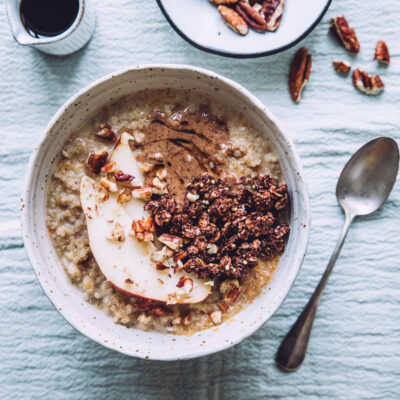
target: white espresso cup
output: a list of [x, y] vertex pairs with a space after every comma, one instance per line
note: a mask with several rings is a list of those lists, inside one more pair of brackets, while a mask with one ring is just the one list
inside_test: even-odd
[[24, 23], [21, 14], [21, 0], [5, 0], [5, 4], [8, 18], [13, 36], [17, 43], [24, 46], [31, 46], [43, 52], [54, 55], [65, 55], [73, 53], [82, 48], [90, 39], [93, 34], [95, 23], [95, 15], [91, 0], [79, 0], [79, 7], [74, 21], [66, 30], [55, 36], [40, 36], [36, 37], [30, 33]]

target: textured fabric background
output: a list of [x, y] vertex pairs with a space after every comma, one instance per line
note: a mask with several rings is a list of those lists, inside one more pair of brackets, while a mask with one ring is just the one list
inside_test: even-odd
[[[334, 1], [323, 21], [303, 43], [313, 55], [313, 65], [309, 84], [299, 105], [292, 104], [287, 89], [288, 64], [299, 45], [279, 55], [253, 60], [233, 60], [203, 53], [183, 41], [168, 25], [154, 1], [124, 0], [96, 0], [97, 26], [93, 39], [83, 51], [66, 58], [54, 58], [17, 45], [11, 37], [4, 10], [0, 7], [0, 226], [0, 399], [264, 399], [400, 399], [400, 227], [399, 214], [400, 190], [398, 182], [385, 208], [355, 223], [350, 232], [320, 307], [306, 360], [298, 372], [286, 375], [275, 368], [273, 358], [280, 341], [306, 302], [326, 265], [343, 223], [343, 216], [335, 198], [335, 185], [341, 169], [352, 153], [368, 140], [382, 134], [400, 139], [400, 7], [397, 0]], [[221, 353], [195, 360], [167, 363], [138, 360], [110, 351], [87, 339], [68, 325], [53, 308], [38, 283], [24, 251], [19, 225], [19, 210], [21, 182], [31, 150], [51, 117], [68, 98], [85, 85], [107, 73], [136, 63], [169, 62], [197, 65], [211, 69], [239, 82], [260, 98], [281, 121], [283, 126], [294, 141], [302, 159], [309, 185], [313, 218], [310, 241], [303, 267], [289, 296], [273, 318], [253, 336], [236, 347]], [[379, 72], [386, 85], [384, 93], [376, 98], [363, 96], [354, 89], [349, 78], [338, 77], [330, 65], [334, 58], [344, 59], [373, 73]], [[357, 32], [363, 49], [356, 57], [348, 54], [328, 36], [329, 18], [343, 12]], [[377, 39], [387, 40], [393, 60], [387, 69], [372, 60]]]

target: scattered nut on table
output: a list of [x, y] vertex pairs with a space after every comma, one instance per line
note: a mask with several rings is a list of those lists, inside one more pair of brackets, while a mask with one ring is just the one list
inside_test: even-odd
[[357, 53], [360, 51], [360, 44], [357, 37], [354, 29], [350, 28], [346, 19], [343, 15], [332, 18], [332, 23], [330, 27], [332, 33], [338, 38], [348, 52]]
[[309, 79], [311, 69], [312, 61], [312, 56], [305, 47], [301, 47], [296, 53], [293, 59], [290, 67], [289, 78], [289, 90], [293, 101], [297, 103], [300, 101], [302, 92]]
[[353, 71], [353, 85], [360, 91], [368, 95], [378, 95], [384, 88], [384, 84], [381, 79], [378, 75], [374, 76], [371, 76], [366, 72], [358, 68]]

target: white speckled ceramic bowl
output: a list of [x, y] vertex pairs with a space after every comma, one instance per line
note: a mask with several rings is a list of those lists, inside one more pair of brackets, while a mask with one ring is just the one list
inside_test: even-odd
[[[69, 323], [86, 336], [109, 348], [131, 356], [161, 360], [172, 360], [198, 357], [225, 349], [239, 342], [254, 332], [270, 318], [286, 297], [297, 275], [307, 246], [310, 220], [309, 200], [299, 159], [290, 140], [283, 134], [275, 119], [259, 100], [238, 84], [215, 73], [194, 67], [173, 65], [155, 65], [137, 67], [104, 77], [82, 90], [65, 104], [52, 119], [38, 146], [34, 150], [29, 163], [23, 191], [22, 228], [26, 250], [43, 289], [56, 308]], [[84, 300], [84, 294], [72, 285], [55, 254], [45, 224], [45, 209], [46, 191], [53, 163], [71, 132], [90, 116], [114, 99], [147, 88], [167, 88], [185, 88], [204, 93], [244, 113], [265, 135], [265, 139], [280, 159], [281, 167], [291, 195], [291, 231], [285, 252], [282, 257], [277, 271], [270, 285], [260, 297], [234, 317], [232, 321], [223, 324], [217, 329], [209, 329], [188, 337], [141, 331], [114, 324], [113, 319]]]

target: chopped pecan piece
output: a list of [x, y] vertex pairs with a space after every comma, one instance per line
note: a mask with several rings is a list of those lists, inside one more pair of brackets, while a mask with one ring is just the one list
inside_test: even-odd
[[337, 61], [333, 61], [333, 66], [336, 72], [343, 74], [347, 74], [350, 72], [351, 68], [350, 64], [344, 61], [338, 60]]
[[343, 45], [349, 52], [358, 53], [360, 50], [360, 44], [355, 33], [354, 29], [350, 28], [346, 19], [344, 16], [339, 16], [332, 18], [331, 30], [339, 39]]
[[173, 257], [175, 261], [177, 261], [185, 259], [187, 257], [187, 253], [185, 251], [181, 250], [180, 250], [176, 253], [175, 253]]
[[101, 172], [104, 173], [113, 173], [118, 171], [118, 168], [116, 163], [112, 161], [111, 161], [107, 163], [101, 168]]
[[292, 99], [296, 103], [300, 101], [302, 92], [309, 79], [310, 72], [312, 63], [312, 56], [310, 55], [305, 47], [301, 47], [296, 53], [292, 61], [289, 74], [289, 88]]
[[167, 313], [167, 309], [166, 308], [161, 306], [156, 306], [158, 307], [151, 308], [150, 312], [158, 317], [163, 316]]
[[384, 84], [381, 79], [378, 75], [374, 76], [371, 76], [367, 73], [359, 68], [353, 71], [353, 85], [360, 91], [368, 95], [378, 95], [384, 88]]
[[182, 238], [179, 237], [174, 235], [167, 234], [163, 234], [158, 237], [158, 239], [159, 241], [167, 246], [171, 249], [175, 251], [179, 249], [182, 244]]
[[180, 289], [181, 294], [186, 295], [188, 295], [193, 289], [193, 281], [190, 277], [184, 276], [180, 278], [180, 279], [176, 286], [177, 286], [178, 289]]
[[131, 181], [135, 178], [131, 175], [123, 173], [120, 169], [119, 171], [115, 172], [114, 173], [115, 180], [118, 182]]
[[374, 60], [376, 60], [384, 64], [389, 64], [390, 62], [390, 56], [388, 48], [385, 42], [381, 40], [377, 42], [377, 43], [375, 51], [375, 55]]
[[236, 4], [235, 9], [240, 15], [247, 23], [251, 27], [255, 30], [259, 32], [265, 32], [267, 29], [267, 22], [264, 17], [249, 4], [243, 1], [240, 1]]
[[99, 183], [100, 183], [101, 187], [102, 186], [107, 190], [111, 192], [117, 192], [118, 190], [118, 188], [115, 182], [113, 182], [105, 178], [102, 178]]
[[183, 319], [183, 324], [185, 325], [189, 325], [191, 322], [191, 315], [190, 313], [186, 315]]
[[157, 262], [156, 265], [156, 269], [161, 271], [162, 270], [169, 269], [169, 267], [164, 264], [160, 262]]
[[214, 324], [220, 324], [222, 321], [222, 315], [221, 311], [214, 311], [209, 314], [210, 318]]
[[152, 188], [150, 187], [140, 187], [142, 188], [137, 188], [132, 191], [132, 196], [135, 198], [141, 199], [146, 201], [150, 200], [152, 193]]
[[134, 234], [134, 235], [139, 242], [147, 241], [151, 241], [153, 240], [153, 236], [152, 232], [156, 231], [155, 230], [155, 226], [152, 218], [147, 218], [143, 217], [142, 219], [138, 220], [133, 220], [132, 223], [132, 230]]
[[285, 0], [266, 0], [262, 2], [262, 7], [263, 13], [265, 18], [267, 31], [273, 32], [277, 30], [280, 24], [285, 4]]
[[190, 278], [186, 276], [182, 276], [184, 277], [181, 277], [177, 285], [175, 285], [179, 288], [185, 287], [184, 286], [187, 282], [191, 282], [193, 285], [193, 280]]
[[163, 182], [162, 183], [158, 177], [154, 177], [151, 181], [152, 193], [154, 194], [158, 194], [160, 195], [168, 193], [167, 184]]
[[153, 170], [155, 166], [155, 164], [154, 164], [144, 163], [146, 164], [141, 164], [139, 167], [141, 171], [145, 173], [149, 172]]
[[223, 301], [226, 305], [228, 308], [227, 303], [232, 303], [236, 301], [241, 291], [241, 288], [237, 279], [230, 279], [223, 281], [220, 286], [220, 292], [223, 297]]
[[219, 302], [218, 305], [221, 310], [221, 311], [226, 312], [230, 309], [229, 308], [228, 304], [224, 301], [223, 300]]
[[117, 201], [119, 203], [124, 203], [130, 201], [132, 198], [132, 193], [124, 190], [119, 195]]
[[101, 129], [97, 132], [94, 134], [98, 137], [107, 140], [111, 141], [115, 141], [116, 139], [116, 135], [113, 131], [111, 126], [109, 123], [105, 123], [100, 126]]
[[152, 300], [148, 299], [142, 298], [138, 300], [137, 305], [139, 309], [146, 309], [152, 307], [154, 304], [155, 303], [154, 300]]
[[89, 154], [88, 161], [87, 160], [89, 167], [90, 171], [95, 174], [99, 174], [100, 173], [102, 168], [106, 163], [108, 157], [108, 153], [107, 151], [103, 151], [101, 152], [92, 152]]
[[173, 256], [173, 251], [166, 246], [165, 246], [160, 250], [155, 250], [151, 255], [151, 260], [157, 263], [158, 262], [162, 263], [169, 258]]
[[245, 20], [234, 10], [230, 8], [223, 5], [218, 6], [218, 11], [227, 26], [237, 33], [244, 36], [248, 33], [248, 26]]

